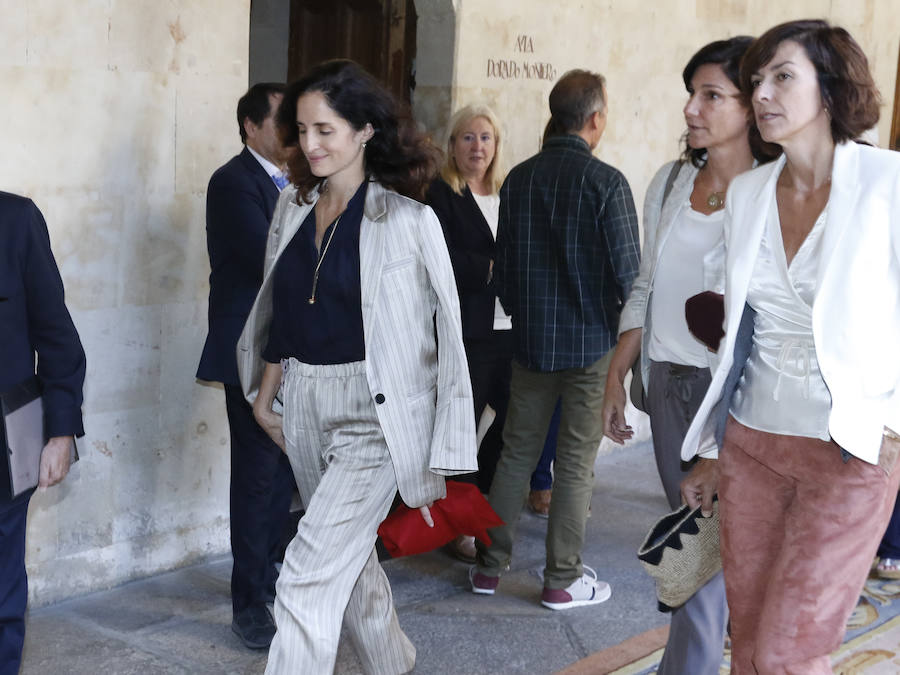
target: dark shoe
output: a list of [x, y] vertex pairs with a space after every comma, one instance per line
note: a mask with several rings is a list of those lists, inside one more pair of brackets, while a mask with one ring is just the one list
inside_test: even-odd
[[471, 564], [476, 562], [476, 554], [475, 539], [473, 536], [461, 535], [446, 545], [447, 551], [457, 559]]
[[263, 605], [249, 607], [234, 615], [232, 623], [232, 630], [238, 636], [245, 646], [251, 649], [268, 649], [276, 631], [275, 623], [267, 608]]
[[533, 490], [529, 493], [528, 502], [529, 509], [536, 515], [543, 518], [548, 518], [550, 509], [551, 497], [552, 491], [548, 489], [546, 490]]

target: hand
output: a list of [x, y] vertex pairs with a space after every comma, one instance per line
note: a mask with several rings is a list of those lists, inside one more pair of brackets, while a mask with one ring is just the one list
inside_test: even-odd
[[433, 504], [433, 502], [418, 508], [423, 519], [429, 528], [434, 528], [434, 522], [432, 517], [430, 513], [430, 508]]
[[57, 484], [63, 480], [69, 471], [71, 447], [73, 436], [59, 436], [49, 439], [42, 451], [40, 460], [39, 479], [39, 487], [46, 488]]
[[701, 516], [708, 518], [713, 514], [713, 497], [717, 491], [720, 474], [718, 460], [700, 458], [687, 477], [681, 482], [680, 487], [682, 498], [691, 509], [701, 506]]
[[267, 410], [261, 406], [254, 405], [253, 410], [254, 417], [259, 425], [284, 453], [286, 449], [283, 431], [283, 416], [276, 413], [269, 409]]
[[626, 422], [624, 412], [626, 405], [626, 396], [624, 386], [621, 382], [608, 378], [604, 394], [604, 399], [601, 413], [603, 425], [603, 431], [605, 435], [619, 445], [633, 437], [633, 430]]

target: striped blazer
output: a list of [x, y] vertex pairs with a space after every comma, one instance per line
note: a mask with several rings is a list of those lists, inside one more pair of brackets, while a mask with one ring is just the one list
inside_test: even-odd
[[[417, 507], [445, 496], [444, 476], [471, 472], [477, 469], [475, 431], [471, 387], [461, 331], [460, 309], [452, 267], [438, 218], [429, 207], [371, 182], [368, 188], [359, 235], [362, 309], [368, 385], [396, 472], [399, 494], [409, 507]], [[313, 194], [313, 204], [296, 204], [296, 187], [288, 186], [280, 195], [268, 236], [263, 283], [237, 345], [238, 370], [244, 394], [251, 403], [255, 399], [264, 366], [261, 354], [267, 340], [272, 311], [273, 267], [317, 201], [318, 191]]]

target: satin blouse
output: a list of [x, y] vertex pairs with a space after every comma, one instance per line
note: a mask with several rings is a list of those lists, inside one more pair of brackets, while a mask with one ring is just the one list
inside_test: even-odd
[[788, 267], [786, 260], [776, 202], [773, 198], [748, 291], [747, 301], [756, 312], [752, 349], [731, 403], [730, 413], [744, 425], [765, 432], [830, 440], [828, 424], [831, 407], [831, 396], [820, 371], [812, 332], [812, 310], [827, 210], [823, 210]]

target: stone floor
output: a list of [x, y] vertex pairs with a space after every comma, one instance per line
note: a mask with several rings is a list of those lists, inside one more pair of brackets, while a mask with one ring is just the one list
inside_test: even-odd
[[[592, 515], [588, 522], [584, 560], [612, 585], [612, 599], [601, 605], [554, 613], [539, 605], [541, 583], [536, 573], [543, 564], [546, 521], [527, 512], [521, 517], [514, 562], [494, 597], [472, 595], [467, 583], [467, 566], [439, 552], [385, 562], [401, 624], [418, 650], [416, 674], [474, 674], [553, 673], [593, 653], [666, 623], [666, 616], [657, 612], [652, 582], [641, 569], [634, 554], [651, 523], [667, 510], [648, 441], [644, 440], [611, 452], [602, 451], [596, 463]], [[267, 655], [245, 649], [230, 630], [229, 557], [220, 557], [201, 564], [125, 585], [30, 612], [22, 675], [110, 675], [170, 673], [262, 673]], [[361, 673], [353, 648], [342, 640], [336, 671], [340, 675]]]

